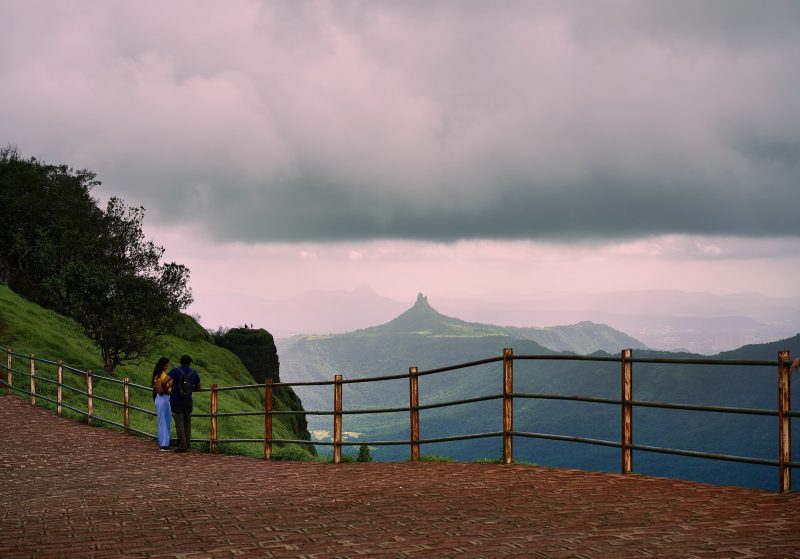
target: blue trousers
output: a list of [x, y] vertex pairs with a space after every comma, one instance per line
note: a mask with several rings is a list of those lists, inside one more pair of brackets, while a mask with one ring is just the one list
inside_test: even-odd
[[155, 399], [155, 406], [157, 414], [158, 428], [158, 441], [160, 447], [169, 447], [170, 441], [171, 415], [170, 396], [166, 394], [162, 395], [157, 395]]

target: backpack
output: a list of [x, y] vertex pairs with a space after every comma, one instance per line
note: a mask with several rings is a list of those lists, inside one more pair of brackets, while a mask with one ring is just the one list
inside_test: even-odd
[[187, 399], [191, 398], [192, 393], [194, 384], [193, 381], [193, 372], [195, 371], [191, 370], [186, 371], [182, 371], [182, 375], [178, 380], [178, 393], [182, 398]]

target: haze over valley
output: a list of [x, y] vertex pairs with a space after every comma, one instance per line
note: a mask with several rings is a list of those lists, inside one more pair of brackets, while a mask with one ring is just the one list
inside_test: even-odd
[[[472, 322], [521, 327], [542, 327], [573, 324], [585, 321], [606, 324], [637, 339], [650, 348], [674, 351], [682, 350], [709, 355], [755, 343], [761, 343], [789, 337], [800, 332], [800, 297], [767, 297], [757, 294], [715, 295], [708, 293], [690, 293], [674, 290], [642, 290], [629, 292], [595, 293], [534, 293], [516, 300], [504, 299], [494, 300], [452, 297], [430, 294], [428, 298], [440, 312]], [[387, 322], [408, 307], [412, 300], [404, 301], [382, 296], [367, 285], [352, 290], [314, 291], [281, 300], [253, 296], [220, 294], [207, 296], [203, 306], [213, 316], [231, 326], [246, 323], [265, 325], [277, 339], [302, 334], [324, 334], [343, 333]], [[205, 323], [209, 328], [219, 325]]]

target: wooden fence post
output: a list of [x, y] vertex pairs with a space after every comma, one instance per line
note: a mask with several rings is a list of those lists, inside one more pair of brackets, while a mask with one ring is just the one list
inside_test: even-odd
[[272, 384], [274, 380], [267, 378], [265, 385], [265, 424], [264, 447], [264, 459], [269, 461], [272, 457], [272, 439], [273, 437], [272, 422], [273, 390]]
[[36, 405], [36, 384], [35, 377], [36, 373], [35, 360], [34, 354], [30, 354], [30, 401], [31, 405]]
[[217, 448], [218, 429], [217, 418], [218, 396], [218, 384], [211, 384], [210, 407], [210, 447], [209, 449], [211, 453], [217, 453]]
[[87, 424], [91, 425], [93, 416], [93, 383], [92, 370], [88, 369], [86, 373], [87, 393]]
[[511, 464], [513, 461], [513, 438], [511, 432], [513, 428], [513, 352], [512, 348], [504, 348], [503, 353], [503, 464]]
[[778, 356], [778, 409], [779, 431], [779, 492], [791, 491], [791, 469], [789, 465], [791, 461], [791, 419], [788, 413], [790, 409], [790, 377], [789, 373], [790, 355], [789, 351], [779, 351]]
[[622, 462], [621, 469], [622, 473], [632, 473], [632, 449], [630, 446], [632, 443], [632, 406], [630, 402], [632, 399], [632, 349], [624, 349], [621, 353], [621, 438]]
[[411, 461], [418, 461], [420, 457], [420, 446], [418, 441], [420, 437], [419, 422], [419, 399], [417, 367], [409, 367], [410, 415]]
[[12, 349], [8, 347], [7, 352], [7, 393], [9, 396], [13, 394], [12, 381], [12, 365], [13, 367], [12, 358]]
[[123, 381], [123, 431], [125, 435], [129, 434], [130, 427], [129, 388], [129, 378], [124, 376]]
[[334, 390], [334, 431], [333, 435], [334, 451], [333, 456], [334, 464], [339, 464], [341, 460], [342, 423], [342, 375], [335, 375]]
[[60, 418], [62, 416], [63, 392], [63, 361], [59, 359], [57, 370], [57, 414]]

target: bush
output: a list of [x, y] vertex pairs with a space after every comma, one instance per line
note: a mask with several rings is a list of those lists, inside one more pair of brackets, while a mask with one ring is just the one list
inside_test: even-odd
[[362, 444], [359, 448], [359, 452], [356, 461], [359, 462], [372, 462], [373, 460], [368, 445]]
[[297, 446], [291, 446], [287, 447], [282, 447], [273, 450], [272, 458], [273, 460], [296, 461], [310, 461], [311, 457], [309, 453]]

